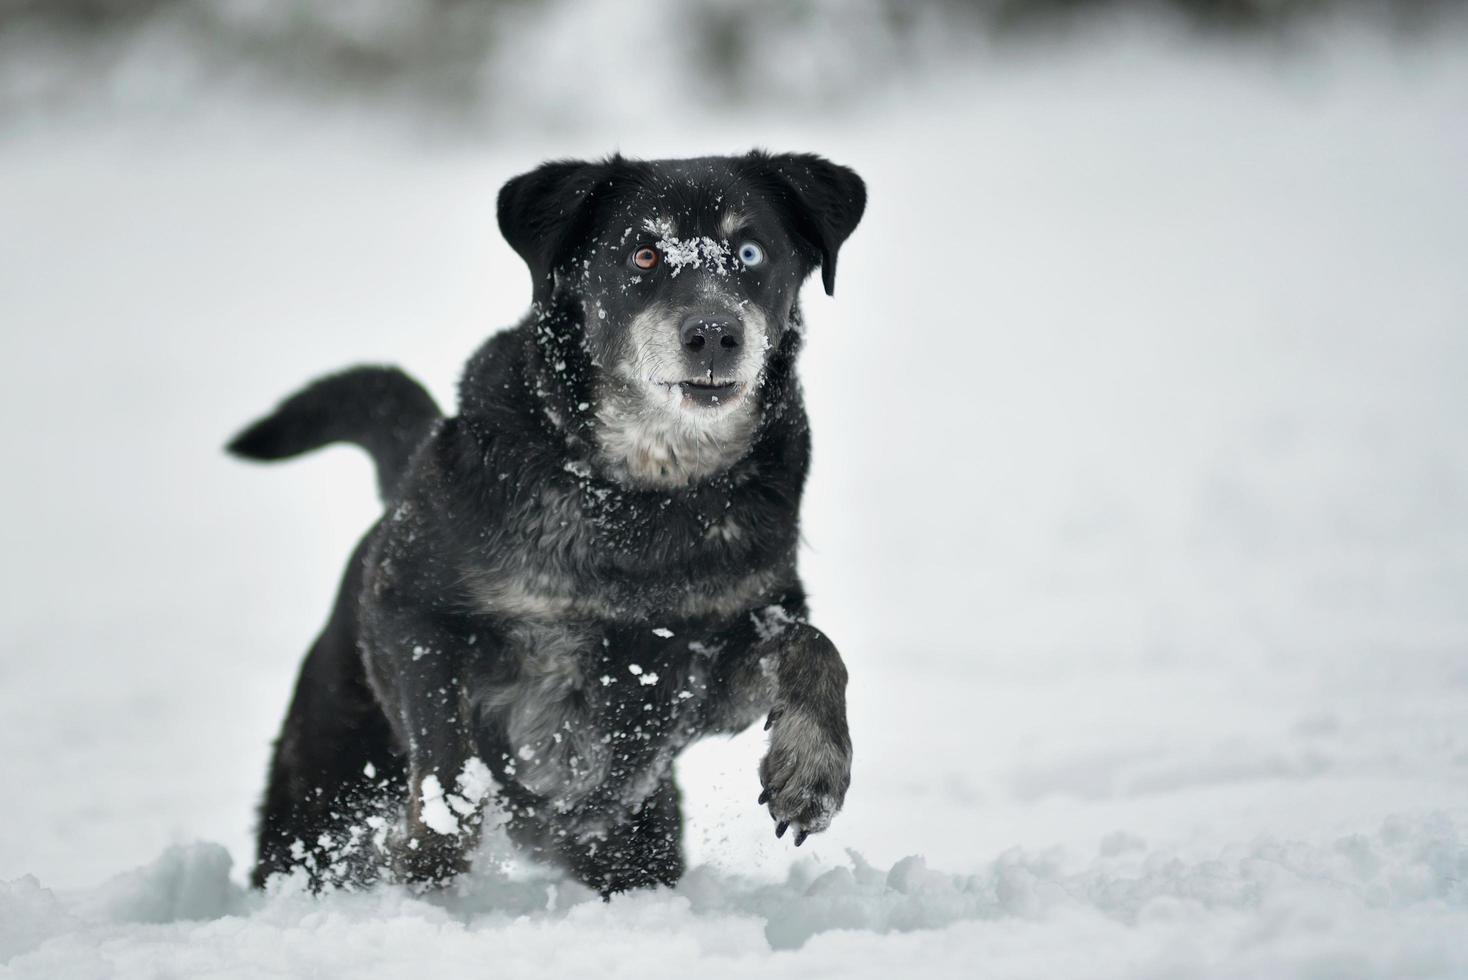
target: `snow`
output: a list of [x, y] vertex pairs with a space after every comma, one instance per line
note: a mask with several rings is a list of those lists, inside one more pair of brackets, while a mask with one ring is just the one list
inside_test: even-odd
[[704, 865], [672, 890], [618, 897], [606, 906], [582, 889], [530, 873], [484, 872], [459, 891], [427, 897], [388, 887], [318, 900], [282, 888], [267, 896], [248, 893], [231, 879], [229, 854], [213, 843], [173, 847], [151, 864], [66, 901], [25, 876], [0, 889], [0, 950], [19, 976], [80, 976], [108, 961], [124, 976], [150, 969], [161, 954], [192, 975], [239, 974], [243, 955], [257, 972], [311, 975], [318, 970], [389, 978], [429, 956], [436, 970], [472, 969], [489, 959], [511, 975], [587, 965], [600, 949], [613, 975], [685, 976], [690, 958], [715, 976], [825, 972], [887, 975], [905, 960], [956, 977], [986, 962], [1019, 968], [1005, 975], [1154, 975], [1451, 975], [1468, 969], [1468, 948], [1460, 940], [1468, 888], [1468, 849], [1448, 818], [1388, 821], [1372, 834], [1346, 836], [1322, 845], [1266, 840], [1227, 848], [1211, 859], [1194, 862], [1134, 847], [1072, 865], [1056, 854], [1009, 851], [967, 874], [939, 872], [918, 856], [905, 857], [888, 869], [874, 867], [853, 851], [840, 862], [798, 861], [782, 880], [762, 882]]
[[422, 779], [420, 792], [423, 823], [436, 833], [444, 835], [457, 835], [460, 831], [458, 820], [446, 799], [443, 788], [436, 775], [428, 775]]
[[[399, 120], [307, 118], [278, 106], [241, 104], [181, 120], [75, 116], [10, 131], [0, 143], [0, 315], [6, 338], [6, 478], [0, 485], [0, 784], [7, 788], [0, 863], [0, 977], [524, 975], [1162, 977], [1451, 977], [1468, 968], [1468, 454], [1461, 428], [1468, 411], [1468, 195], [1468, 52], [1441, 40], [1400, 47], [1342, 32], [1290, 57], [1135, 40], [998, 57], [872, 97], [860, 113], [617, 116], [570, 130], [510, 119], [491, 141], [420, 137]], [[449, 405], [459, 365], [488, 329], [517, 319], [527, 301], [524, 269], [494, 231], [493, 198], [502, 180], [549, 156], [726, 152], [751, 146], [821, 151], [869, 179], [871, 210], [842, 257], [834, 301], [807, 286], [804, 380], [815, 445], [802, 557], [814, 618], [848, 660], [855, 772], [845, 811], [796, 853], [755, 803], [763, 731], [694, 746], [680, 761], [692, 871], [677, 889], [601, 901], [486, 839], [477, 871], [452, 893], [428, 897], [391, 887], [312, 898], [291, 881], [261, 895], [243, 887], [264, 766], [302, 653], [324, 617], [352, 541], [378, 515], [366, 458], [341, 448], [295, 464], [250, 469], [218, 451], [227, 436], [306, 378], [357, 361], [400, 361]], [[458, 794], [488, 793], [487, 773], [465, 771]]]
[[679, 238], [666, 234], [655, 243], [672, 271], [672, 276], [676, 277], [685, 266], [701, 267], [720, 275], [727, 275], [733, 258], [732, 251], [727, 243], [705, 236], [693, 238]]
[[[481, 802], [495, 786], [493, 776], [487, 766], [478, 757], [471, 757], [455, 777], [455, 793], [447, 793], [437, 775], [429, 774], [420, 782], [421, 812], [423, 823], [431, 830], [441, 835], [456, 836], [464, 832], [465, 826], [460, 823], [460, 817], [470, 817], [479, 811]], [[534, 752], [526, 746], [519, 750], [520, 759], [530, 762], [534, 757]], [[347, 846], [354, 847], [356, 843], [353, 839]]]

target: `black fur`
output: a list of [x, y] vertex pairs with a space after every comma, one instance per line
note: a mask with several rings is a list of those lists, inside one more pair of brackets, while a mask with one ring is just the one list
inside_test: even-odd
[[[535, 305], [520, 326], [491, 338], [469, 362], [460, 385], [460, 415], [442, 420], [423, 389], [397, 371], [364, 368], [313, 384], [230, 444], [240, 455], [273, 460], [343, 438], [366, 446], [376, 459], [388, 510], [353, 554], [331, 620], [307, 657], [273, 760], [261, 821], [255, 881], [303, 867], [314, 884], [372, 882], [389, 870], [405, 880], [440, 883], [464, 869], [485, 812], [504, 822], [513, 840], [604, 893], [676, 881], [683, 871], [679, 798], [670, 763], [680, 749], [705, 734], [737, 732], [765, 714], [772, 739], [759, 776], [778, 835], [794, 825], [796, 843], [827, 826], [849, 786], [850, 745], [844, 710], [845, 669], [833, 644], [810, 624], [796, 565], [798, 515], [811, 444], [794, 368], [800, 345], [798, 285], [818, 265], [831, 292], [838, 249], [860, 219], [866, 192], [855, 174], [815, 156], [750, 154], [739, 158], [551, 163], [509, 182], [499, 196], [500, 229], [531, 270]], [[721, 323], [726, 351], [687, 338], [706, 323]], [[660, 264], [649, 272], [630, 264], [637, 248], [657, 249]], [[655, 217], [677, 231], [647, 232]], [[495, 783], [481, 800], [486, 771]]]
[[367, 449], [376, 464], [380, 493], [384, 501], [391, 499], [411, 457], [441, 413], [426, 389], [396, 368], [362, 366], [319, 380], [285, 400], [271, 415], [254, 424], [234, 438], [226, 448], [242, 458], [265, 461], [285, 459], [336, 442], [353, 442]]

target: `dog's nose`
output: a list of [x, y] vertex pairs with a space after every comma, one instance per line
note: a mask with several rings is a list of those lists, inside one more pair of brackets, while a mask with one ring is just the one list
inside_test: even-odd
[[711, 362], [724, 356], [731, 356], [743, 345], [743, 324], [739, 319], [725, 315], [694, 314], [684, 320], [680, 329], [680, 339], [684, 349], [690, 353], [707, 356]]

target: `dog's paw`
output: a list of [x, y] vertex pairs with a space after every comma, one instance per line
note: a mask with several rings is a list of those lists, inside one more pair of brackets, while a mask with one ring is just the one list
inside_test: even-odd
[[389, 846], [390, 863], [394, 877], [399, 882], [422, 889], [434, 889], [446, 886], [470, 867], [461, 844], [456, 840], [429, 832], [413, 836], [405, 836], [391, 842]]
[[768, 750], [760, 766], [761, 793], [759, 803], [767, 806], [776, 825], [775, 834], [781, 838], [789, 827], [795, 829], [794, 844], [800, 846], [808, 835], [826, 830], [841, 807], [850, 782], [851, 748], [844, 731], [831, 732], [808, 713], [793, 707], [773, 710], [766, 724], [771, 733]]

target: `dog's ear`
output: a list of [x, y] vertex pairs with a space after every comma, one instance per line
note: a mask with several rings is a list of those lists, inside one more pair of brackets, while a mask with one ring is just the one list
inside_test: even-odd
[[593, 197], [606, 172], [606, 163], [561, 160], [548, 162], [534, 170], [511, 179], [500, 190], [497, 201], [497, 217], [502, 234], [530, 268], [535, 298], [540, 299], [547, 295], [553, 284], [553, 271], [563, 261]]
[[769, 155], [756, 151], [749, 158], [773, 180], [785, 199], [783, 203], [793, 229], [819, 256], [825, 293], [833, 296], [838, 251], [854, 230], [862, 217], [866, 202], [865, 184], [854, 171], [813, 154], [785, 154]]

